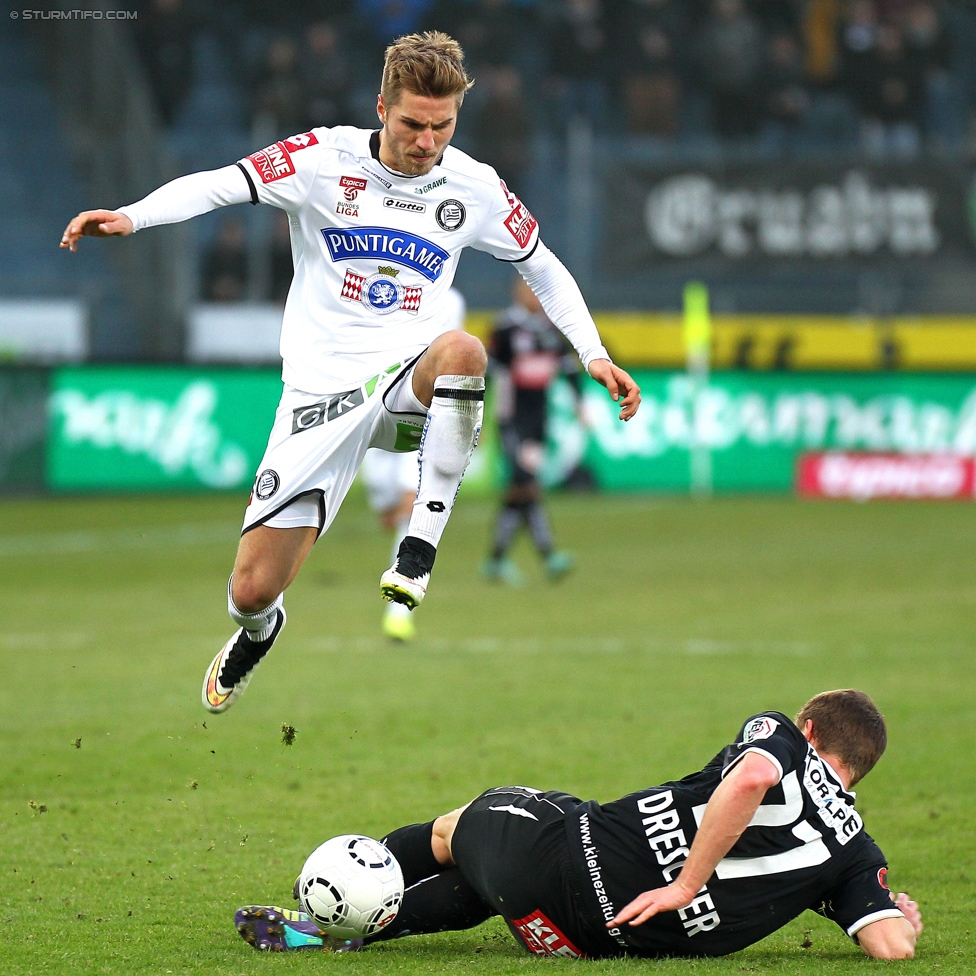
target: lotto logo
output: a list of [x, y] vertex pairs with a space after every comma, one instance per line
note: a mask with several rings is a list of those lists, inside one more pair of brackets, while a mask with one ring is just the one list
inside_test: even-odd
[[302, 133], [294, 135], [282, 140], [284, 146], [290, 152], [294, 152], [318, 144], [316, 136], [311, 132]]
[[262, 181], [265, 184], [293, 175], [295, 171], [294, 165], [284, 143], [279, 142], [247, 157], [251, 161]]
[[504, 222], [509, 231], [521, 247], [525, 248], [538, 224], [533, 216], [521, 202], [516, 199], [516, 205]]
[[427, 209], [425, 204], [408, 200], [403, 200], [389, 197], [385, 197], [383, 201], [383, 207], [388, 208], [416, 213], [422, 213]]

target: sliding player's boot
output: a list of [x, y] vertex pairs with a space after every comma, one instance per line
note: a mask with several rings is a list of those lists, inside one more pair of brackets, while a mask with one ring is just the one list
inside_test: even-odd
[[383, 574], [380, 581], [381, 596], [388, 601], [403, 604], [411, 610], [415, 609], [424, 599], [436, 553], [435, 547], [424, 540], [408, 535], [401, 541], [395, 562], [392, 567]]
[[346, 940], [331, 936], [318, 927], [308, 914], [298, 911], [283, 909], [276, 906], [247, 906], [238, 909], [235, 915], [235, 927], [245, 941], [257, 950], [275, 952], [302, 950], [316, 950], [336, 953], [357, 951], [363, 947], [363, 939]]
[[240, 698], [246, 688], [255, 669], [270, 649], [280, 633], [286, 621], [286, 615], [283, 607], [279, 607], [277, 616], [271, 636], [260, 642], [254, 642], [242, 628], [237, 631], [214, 658], [205, 676], [202, 691], [203, 706], [213, 713], [224, 712]]

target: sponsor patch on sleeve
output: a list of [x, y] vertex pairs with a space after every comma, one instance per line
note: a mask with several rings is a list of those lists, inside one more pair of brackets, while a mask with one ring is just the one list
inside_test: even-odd
[[284, 141], [272, 145], [247, 157], [254, 166], [263, 183], [267, 184], [295, 174], [295, 168], [286, 145]]
[[743, 743], [750, 743], [758, 740], [767, 739], [771, 737], [780, 723], [776, 720], [768, 717], [761, 717], [751, 721], [745, 728], [743, 732]]
[[521, 247], [526, 248], [537, 225], [537, 221], [524, 205], [515, 197], [515, 206], [504, 222], [509, 231]]

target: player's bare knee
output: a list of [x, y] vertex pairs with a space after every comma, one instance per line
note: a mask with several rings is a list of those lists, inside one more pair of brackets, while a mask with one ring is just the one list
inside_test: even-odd
[[487, 355], [483, 344], [478, 338], [467, 333], [455, 331], [441, 335], [430, 348], [435, 353], [437, 366], [436, 373], [440, 375], [447, 374], [480, 376], [484, 374], [487, 368]]
[[447, 866], [455, 864], [452, 847], [454, 833], [460, 816], [467, 808], [468, 804], [437, 818], [434, 823], [431, 841], [432, 851], [438, 863]]
[[231, 594], [234, 606], [243, 614], [249, 614], [256, 613], [270, 606], [277, 598], [281, 591], [260, 574], [251, 572], [235, 570], [232, 585]]

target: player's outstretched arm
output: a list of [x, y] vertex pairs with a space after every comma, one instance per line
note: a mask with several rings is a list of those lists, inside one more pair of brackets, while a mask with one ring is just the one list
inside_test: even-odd
[[60, 243], [60, 248], [66, 248], [73, 252], [77, 250], [77, 243], [81, 236], [105, 237], [110, 236], [125, 236], [131, 233], [133, 229], [132, 221], [124, 214], [107, 210], [93, 210], [80, 213], [70, 221], [65, 230]]
[[644, 892], [621, 910], [606, 926], [612, 928], [626, 921], [635, 926], [641, 924], [658, 913], [687, 907], [712, 875], [719, 862], [733, 846], [754, 816], [766, 792], [780, 780], [780, 773], [772, 761], [757, 753], [746, 753], [735, 765], [709, 799], [699, 829], [691, 846], [688, 857], [677, 879], [669, 886]]
[[251, 185], [247, 182], [245, 169], [238, 165], [231, 165], [214, 170], [199, 172], [176, 178], [153, 191], [140, 201], [121, 207], [118, 211], [96, 210], [81, 212], [67, 225], [59, 246], [75, 252], [80, 236], [125, 236], [149, 227], [180, 222], [224, 206], [252, 201]]
[[641, 402], [640, 389], [638, 385], [628, 373], [607, 359], [597, 359], [590, 362], [588, 371], [591, 376], [607, 388], [613, 400], [619, 402], [621, 409], [619, 419], [626, 421], [630, 420], [636, 413]]
[[886, 918], [870, 923], [856, 933], [858, 941], [865, 954], [873, 958], [894, 960], [913, 958], [916, 942], [923, 929], [919, 907], [906, 893], [899, 893], [894, 903], [902, 912], [904, 918]]

